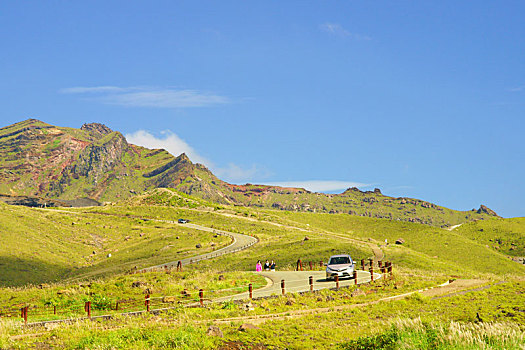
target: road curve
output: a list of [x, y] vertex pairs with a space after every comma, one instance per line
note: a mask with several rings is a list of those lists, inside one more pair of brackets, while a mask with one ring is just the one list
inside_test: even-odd
[[[142, 270], [151, 270], [166, 267], [172, 267], [177, 265], [180, 260], [183, 266], [205, 260], [218, 257], [227, 254], [229, 254], [249, 248], [258, 242], [257, 238], [252, 236], [215, 229], [195, 224], [188, 223], [184, 224], [178, 224], [194, 229], [212, 233], [231, 237], [233, 241], [230, 245], [211, 252], [199, 255], [165, 263], [153, 266]], [[177, 224], [175, 221], [151, 219], [147, 220], [162, 222]]]
[[[191, 223], [181, 224], [175, 221], [169, 220], [154, 219], [136, 216], [138, 217], [135, 217], [145, 221], [151, 221], [169, 223], [177, 225], [181, 225], [198, 230], [231, 237], [233, 241], [230, 245], [208, 253], [195, 256], [178, 260], [157, 265], [142, 269], [142, 271], [148, 271], [159, 268], [176, 266], [180, 260], [182, 265], [186, 265], [232, 253], [246, 249], [259, 242], [258, 238], [248, 235], [230, 232], [211, 228]], [[36, 208], [34, 209], [52, 211], [78, 215], [86, 214], [86, 213], [50, 208]], [[119, 216], [114, 214], [106, 213], [103, 215], [110, 215]], [[87, 213], [90, 214], [101, 214], [99, 213]]]

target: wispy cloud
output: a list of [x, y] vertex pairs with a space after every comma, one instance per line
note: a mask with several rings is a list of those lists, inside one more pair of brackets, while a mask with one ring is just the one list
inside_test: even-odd
[[295, 181], [279, 182], [269, 183], [267, 184], [273, 186], [290, 187], [303, 188], [310, 191], [315, 192], [329, 192], [341, 190], [345, 190], [352, 187], [365, 188], [371, 186], [370, 184], [355, 182], [332, 180], [307, 180], [305, 181]]
[[141, 107], [174, 108], [203, 107], [231, 103], [229, 98], [211, 93], [196, 90], [148, 87], [128, 87], [106, 86], [98, 86], [96, 87], [72, 87], [59, 90], [59, 92], [67, 94], [79, 94], [89, 99], [101, 102], [106, 104], [117, 105], [128, 107]]
[[174, 133], [168, 130], [162, 132], [160, 138], [144, 130], [139, 130], [135, 132], [125, 135], [127, 141], [133, 144], [149, 148], [157, 149], [161, 148], [166, 150], [170, 153], [175, 156], [185, 153], [193, 162], [200, 163], [208, 167], [214, 174], [227, 181], [244, 181], [252, 179], [254, 176], [261, 177], [267, 176], [268, 173], [255, 165], [247, 168], [242, 167], [233, 163], [229, 163], [226, 167], [220, 167], [207, 158], [201, 155], [184, 140]]
[[208, 166], [212, 164], [210, 160], [202, 156], [191, 146], [176, 134], [168, 130], [162, 132], [160, 137], [157, 137], [149, 132], [144, 130], [138, 130], [136, 132], [124, 135], [129, 143], [152, 149], [159, 149], [161, 148], [166, 150], [173, 155], [177, 156], [184, 153], [194, 162], [200, 163]]
[[261, 177], [262, 174], [263, 178], [267, 172], [260, 169], [257, 166], [253, 165], [247, 168], [243, 168], [233, 163], [229, 163], [226, 167], [218, 168], [214, 168], [215, 175], [216, 175], [220, 178], [227, 178], [235, 181], [244, 180], [249, 180], [255, 177]]
[[342, 27], [340, 24], [336, 23], [325, 23], [320, 25], [320, 29], [325, 32], [334, 35], [342, 37], [348, 37], [357, 40], [370, 40], [373, 39], [369, 36], [361, 34], [351, 32]]
[[69, 94], [75, 94], [96, 93], [119, 93], [129, 91], [133, 88], [124, 88], [113, 86], [99, 86], [97, 87], [78, 87], [64, 88], [59, 90], [60, 93]]
[[508, 90], [506, 91], [513, 92], [520, 92], [525, 91], [525, 85], [523, 86], [518, 86], [506, 89]]

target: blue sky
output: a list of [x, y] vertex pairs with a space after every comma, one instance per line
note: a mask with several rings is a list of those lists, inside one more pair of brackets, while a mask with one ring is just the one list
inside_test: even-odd
[[384, 195], [416, 197], [455, 209], [468, 210], [485, 204], [504, 216], [525, 216], [524, 152], [525, 80], [525, 4], [521, 1], [330, 1], [131, 1], [4, 1], [0, 3], [0, 121], [3, 126], [32, 117], [56, 125], [78, 127], [87, 122], [101, 122], [126, 135], [130, 141], [152, 147], [163, 147], [175, 153], [186, 151], [192, 160], [204, 163], [222, 178], [235, 183], [295, 184], [319, 191], [339, 192], [356, 183], [362, 189], [381, 188]]

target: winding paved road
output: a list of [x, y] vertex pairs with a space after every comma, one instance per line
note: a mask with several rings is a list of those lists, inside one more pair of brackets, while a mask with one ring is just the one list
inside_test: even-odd
[[[214, 251], [204, 254], [170, 262], [146, 268], [145, 270], [149, 270], [159, 268], [176, 266], [179, 260], [183, 266], [200, 261], [213, 258], [232, 253], [249, 248], [258, 242], [258, 239], [252, 236], [220, 230], [215, 229], [195, 224], [187, 223], [185, 224], [178, 224], [194, 229], [231, 237], [233, 241], [230, 245]], [[177, 224], [177, 222], [165, 220], [147, 219], [149, 220]]]

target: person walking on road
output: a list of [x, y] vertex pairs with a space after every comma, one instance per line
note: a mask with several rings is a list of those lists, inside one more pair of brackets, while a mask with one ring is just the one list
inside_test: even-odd
[[275, 263], [273, 259], [270, 265], [270, 267], [271, 271], [275, 271], [276, 264]]
[[259, 260], [256, 265], [256, 272], [258, 272], [262, 271], [262, 268], [261, 261]]
[[264, 265], [264, 269], [267, 271], [271, 270], [270, 269], [270, 264], [268, 260], [267, 259]]

